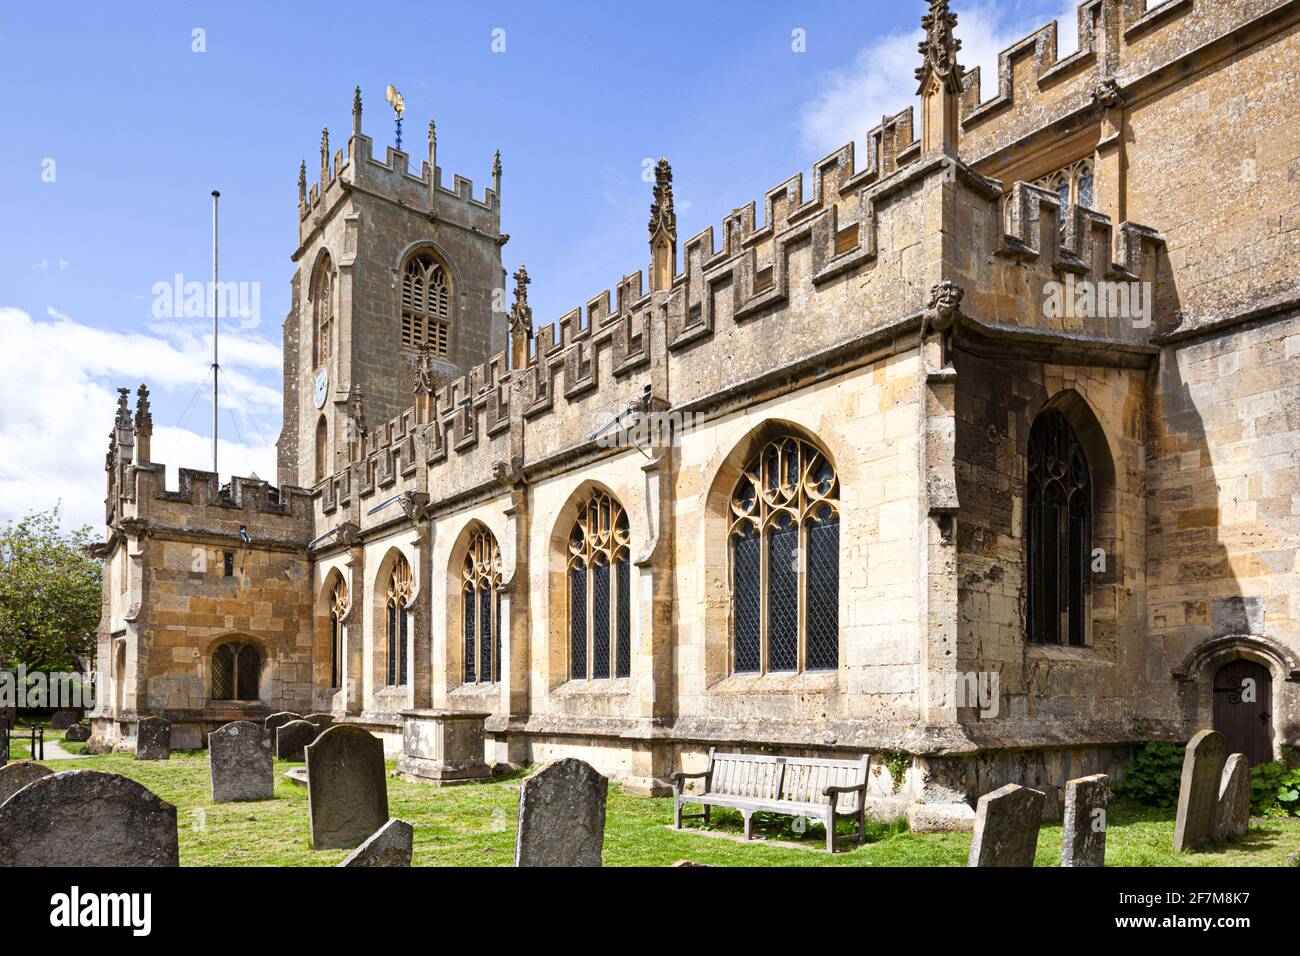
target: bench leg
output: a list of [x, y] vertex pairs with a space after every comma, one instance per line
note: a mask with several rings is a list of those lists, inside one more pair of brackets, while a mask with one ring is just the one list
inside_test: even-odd
[[834, 855], [835, 849], [835, 814], [833, 808], [827, 812], [825, 824], [826, 828], [827, 850]]
[[674, 814], [674, 828], [678, 829], [682, 829], [682, 802], [680, 794], [675, 795]]
[[703, 807], [703, 817], [704, 823], [707, 827], [710, 823], [710, 806], [706, 803]]
[[859, 805], [857, 813], [857, 825], [858, 847], [865, 846], [865, 802], [861, 793], [859, 796]]
[[752, 811], [742, 811], [744, 827], [744, 839], [747, 841], [752, 839]]

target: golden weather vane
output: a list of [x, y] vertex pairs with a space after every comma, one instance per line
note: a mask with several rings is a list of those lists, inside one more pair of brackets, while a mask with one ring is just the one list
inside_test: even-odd
[[401, 145], [402, 120], [405, 109], [404, 99], [400, 93], [393, 85], [389, 84], [386, 91], [386, 100], [393, 107], [396, 119], [396, 149], [400, 151]]

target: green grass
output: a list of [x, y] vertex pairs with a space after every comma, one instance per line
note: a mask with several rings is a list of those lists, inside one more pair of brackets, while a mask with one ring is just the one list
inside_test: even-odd
[[[799, 838], [810, 848], [778, 846], [758, 839], [747, 844], [722, 837], [671, 829], [672, 799], [632, 797], [611, 784], [604, 849], [606, 866], [664, 866], [681, 859], [723, 866], [965, 866], [970, 834], [911, 834], [898, 824], [870, 823], [867, 846], [830, 856], [823, 850], [824, 832], [817, 826], [798, 836], [783, 817], [763, 820], [772, 837], [783, 841]], [[190, 866], [333, 865], [345, 857], [346, 852], [311, 850], [306, 790], [283, 779], [283, 772], [296, 764], [276, 762], [275, 799], [266, 802], [212, 805], [206, 753], [175, 753], [168, 762], [138, 762], [126, 755], [102, 755], [57, 765], [56, 769], [93, 768], [123, 773], [178, 807], [181, 863]], [[415, 828], [415, 865], [472, 866], [510, 866], [513, 859], [519, 775], [487, 783], [439, 788], [389, 778], [390, 815], [411, 822]], [[1286, 853], [1300, 849], [1300, 818], [1256, 819], [1244, 841], [1188, 855], [1172, 853], [1173, 812], [1117, 801], [1109, 812], [1107, 865], [1141, 866], [1285, 865]], [[1041, 829], [1036, 865], [1059, 866], [1061, 825]], [[713, 818], [713, 831], [739, 834], [739, 815], [719, 813]]]

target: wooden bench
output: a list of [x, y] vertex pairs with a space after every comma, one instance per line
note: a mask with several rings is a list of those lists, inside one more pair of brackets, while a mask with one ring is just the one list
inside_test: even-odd
[[[828, 851], [835, 853], [835, 818], [856, 817], [859, 846], [865, 840], [865, 817], [864, 798], [868, 780], [869, 754], [857, 760], [839, 760], [726, 753], [718, 753], [710, 747], [707, 769], [698, 773], [674, 773], [674, 826], [680, 830], [683, 819], [702, 819], [708, 824], [711, 805], [737, 810], [743, 815], [745, 840], [751, 839], [751, 819], [754, 812], [762, 812], [814, 818], [825, 823]], [[704, 813], [684, 816], [681, 809], [685, 803], [701, 803]], [[703, 779], [703, 792], [685, 791], [685, 782], [691, 779]]]

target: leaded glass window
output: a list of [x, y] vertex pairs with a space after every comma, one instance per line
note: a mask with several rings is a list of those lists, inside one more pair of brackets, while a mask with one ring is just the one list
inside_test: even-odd
[[783, 437], [767, 443], [746, 466], [732, 493], [730, 535], [732, 670], [738, 674], [837, 669], [839, 660], [838, 591], [839, 571], [839, 543], [838, 480], [830, 460], [812, 444], [793, 437]]
[[344, 620], [348, 611], [348, 588], [343, 579], [339, 578], [332, 592], [330, 605], [331, 659], [331, 688], [339, 688], [342, 683], [345, 635]]
[[212, 689], [211, 696], [214, 701], [258, 701], [261, 666], [261, 655], [254, 646], [238, 642], [229, 642], [219, 646], [213, 654], [212, 665]]
[[413, 593], [413, 580], [410, 565], [404, 556], [399, 555], [390, 574], [386, 600], [387, 686], [405, 686], [408, 678], [409, 622], [410, 613], [408, 609]]
[[476, 532], [470, 541], [462, 571], [462, 598], [463, 604], [465, 683], [490, 683], [500, 679], [499, 620], [500, 603], [497, 592], [502, 580], [500, 551], [493, 535], [485, 529]]
[[1026, 524], [1027, 610], [1029, 640], [1036, 643], [1082, 645], [1086, 642], [1086, 617], [1092, 525], [1092, 489], [1089, 463], [1075, 432], [1061, 413], [1051, 409], [1035, 419], [1029, 437]]
[[601, 679], [629, 677], [631, 669], [631, 593], [629, 559], [629, 524], [622, 507], [608, 495], [597, 492], [582, 504], [568, 540], [570, 675], [572, 679]]
[[1056, 193], [1061, 205], [1059, 221], [1061, 229], [1065, 228], [1068, 206], [1080, 206], [1095, 210], [1093, 163], [1089, 157], [1080, 160], [1035, 181], [1036, 185]]

